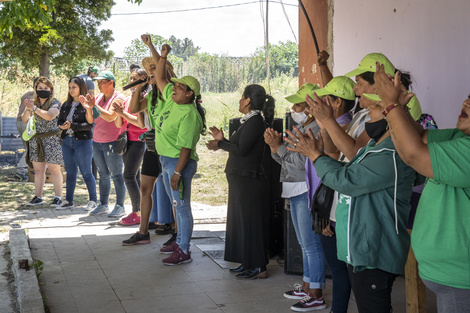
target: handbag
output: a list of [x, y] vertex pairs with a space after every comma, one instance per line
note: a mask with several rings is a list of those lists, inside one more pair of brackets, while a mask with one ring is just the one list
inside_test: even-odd
[[117, 153], [118, 155], [122, 155], [126, 153], [128, 146], [128, 134], [127, 127], [118, 137], [117, 139], [116, 146]]
[[25, 141], [29, 141], [36, 133], [36, 120], [33, 114], [28, 120], [27, 125], [26, 123], [26, 128], [23, 133], [22, 135], [22, 139]]
[[321, 234], [323, 229], [327, 226], [329, 222], [330, 214], [331, 207], [333, 203], [333, 199], [335, 191], [322, 183], [320, 183], [312, 199], [311, 212], [313, 219], [312, 230], [314, 230], [317, 234]]

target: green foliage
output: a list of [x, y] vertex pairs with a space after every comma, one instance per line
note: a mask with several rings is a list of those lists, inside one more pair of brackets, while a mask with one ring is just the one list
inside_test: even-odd
[[[113, 0], [62, 0], [54, 1], [55, 5], [44, 12], [49, 16], [48, 22], [41, 22], [32, 27], [11, 27], [11, 37], [3, 37], [4, 42], [0, 50], [4, 57], [19, 60], [24, 67], [36, 68], [40, 66], [41, 75], [49, 75], [49, 64], [69, 76], [76, 74], [81, 60], [89, 58], [102, 60], [111, 58], [112, 54], [106, 51], [112, 38], [112, 30], [97, 30], [102, 21], [109, 18], [111, 9], [114, 4]], [[22, 6], [23, 0], [19, 0], [15, 6]], [[11, 3], [9, 9], [12, 9], [13, 3]], [[3, 7], [1, 13], [3, 17], [4, 12]]]
[[176, 56], [184, 60], [185, 61], [190, 57], [194, 55], [199, 51], [200, 47], [194, 45], [193, 41], [191, 39], [187, 38], [182, 39], [178, 39], [174, 36], [170, 36], [170, 37], [167, 41], [168, 44], [172, 47], [171, 54]]
[[[129, 46], [124, 49], [124, 58], [130, 63], [135, 63], [140, 64], [140, 61], [144, 58], [151, 55], [149, 49], [146, 44], [142, 42], [141, 38], [137, 38], [132, 40]], [[167, 42], [163, 37], [153, 34], [149, 34], [151, 38], [152, 42], [157, 49]]]
[[32, 262], [32, 266], [35, 270], [37, 278], [38, 277], [40, 276], [42, 271], [44, 267], [44, 262], [40, 260], [36, 260], [33, 264]]
[[[270, 78], [273, 78], [283, 74], [298, 76], [298, 46], [295, 42], [288, 41], [285, 43], [279, 41], [278, 45], [269, 44], [269, 56]], [[254, 81], [266, 78], [266, 50], [264, 46], [258, 48], [252, 56], [249, 66], [249, 73], [248, 77], [250, 81]]]

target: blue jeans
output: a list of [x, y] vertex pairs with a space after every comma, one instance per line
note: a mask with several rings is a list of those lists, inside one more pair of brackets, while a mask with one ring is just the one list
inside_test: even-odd
[[116, 195], [116, 203], [124, 207], [124, 201], [126, 193], [126, 189], [123, 177], [123, 160], [121, 156], [116, 153], [116, 142], [102, 143], [93, 142], [93, 157], [99, 173], [99, 185], [100, 201], [102, 205], [107, 205], [108, 203], [111, 186], [111, 177], [114, 184]]
[[174, 173], [178, 160], [177, 158], [173, 158], [162, 156], [159, 157], [162, 165], [162, 173], [166, 190], [176, 212], [176, 219], [178, 230], [176, 242], [183, 251], [189, 251], [190, 244], [193, 228], [193, 218], [190, 205], [191, 189], [191, 181], [197, 170], [197, 162], [191, 159], [188, 162], [181, 172], [184, 189], [183, 194], [183, 199], [180, 199], [180, 195], [179, 190], [172, 190], [170, 186], [170, 180]]
[[66, 176], [66, 200], [71, 203], [73, 203], [77, 177], [78, 169], [80, 169], [80, 171], [87, 187], [90, 201], [97, 201], [96, 182], [91, 170], [92, 156], [92, 139], [84, 140], [77, 140], [73, 137], [66, 136], [62, 142], [62, 150], [65, 167], [67, 173]]
[[[347, 313], [348, 305], [350, 296], [351, 288], [349, 280], [348, 269], [346, 263], [338, 259], [337, 254], [336, 236], [328, 237], [329, 236], [320, 235], [321, 242], [326, 262], [332, 275], [333, 289], [333, 297], [331, 310], [335, 313]], [[334, 231], [334, 226], [330, 228]]]
[[290, 207], [292, 220], [296, 235], [302, 250], [303, 264], [303, 281], [310, 284], [309, 285], [311, 289], [325, 289], [325, 262], [320, 241], [320, 235], [316, 234], [312, 229], [312, 219], [310, 211], [308, 207], [307, 192], [303, 193], [303, 194], [290, 198]]
[[165, 224], [174, 222], [174, 217], [171, 202], [165, 189], [162, 175], [160, 174], [156, 182], [152, 195], [153, 201], [153, 205], [149, 221], [152, 222], [158, 222], [161, 224]]

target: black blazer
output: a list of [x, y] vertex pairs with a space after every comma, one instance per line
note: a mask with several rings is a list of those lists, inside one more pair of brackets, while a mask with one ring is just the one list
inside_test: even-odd
[[218, 143], [218, 147], [230, 153], [227, 161], [225, 173], [235, 174], [252, 177], [265, 177], [265, 173], [262, 165], [262, 161], [266, 145], [264, 139], [264, 133], [266, 129], [266, 124], [260, 113], [248, 119], [245, 123], [241, 124], [239, 128], [233, 133], [229, 140], [219, 141]]
[[[76, 108], [73, 115], [73, 123], [71, 124], [71, 128], [74, 132], [75, 138], [79, 140], [93, 139], [93, 129], [94, 123], [89, 124], [86, 119], [86, 110], [80, 103]], [[69, 102], [64, 102], [61, 107], [59, 116], [58, 121], [58, 125], [62, 125], [66, 120], [67, 116], [69, 113], [72, 105], [67, 103]], [[67, 130], [63, 130], [61, 136], [62, 139], [65, 138]]]

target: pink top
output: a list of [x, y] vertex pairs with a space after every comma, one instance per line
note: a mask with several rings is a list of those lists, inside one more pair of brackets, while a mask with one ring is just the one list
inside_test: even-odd
[[[95, 125], [94, 129], [93, 140], [98, 143], [105, 143], [112, 142], [116, 141], [120, 133], [120, 129], [116, 127], [114, 121], [110, 122], [105, 121], [100, 115], [95, 121]], [[115, 91], [113, 95], [106, 101], [104, 101], [104, 95], [102, 94], [97, 95], [95, 99], [95, 104], [108, 111], [114, 99], [120, 99], [125, 100], [124, 95], [119, 92]]]
[[[142, 129], [130, 123], [128, 123], [123, 117], [123, 122], [124, 122], [120, 132], [122, 133], [127, 126], [128, 124], [128, 140], [131, 141], [140, 141], [139, 136], [144, 133], [147, 132], [147, 128]], [[130, 97], [127, 97], [124, 103], [124, 109], [128, 112], [130, 113], [129, 108], [129, 103], [132, 96], [128, 96]], [[132, 114], [133, 116], [137, 116], [137, 114]]]

